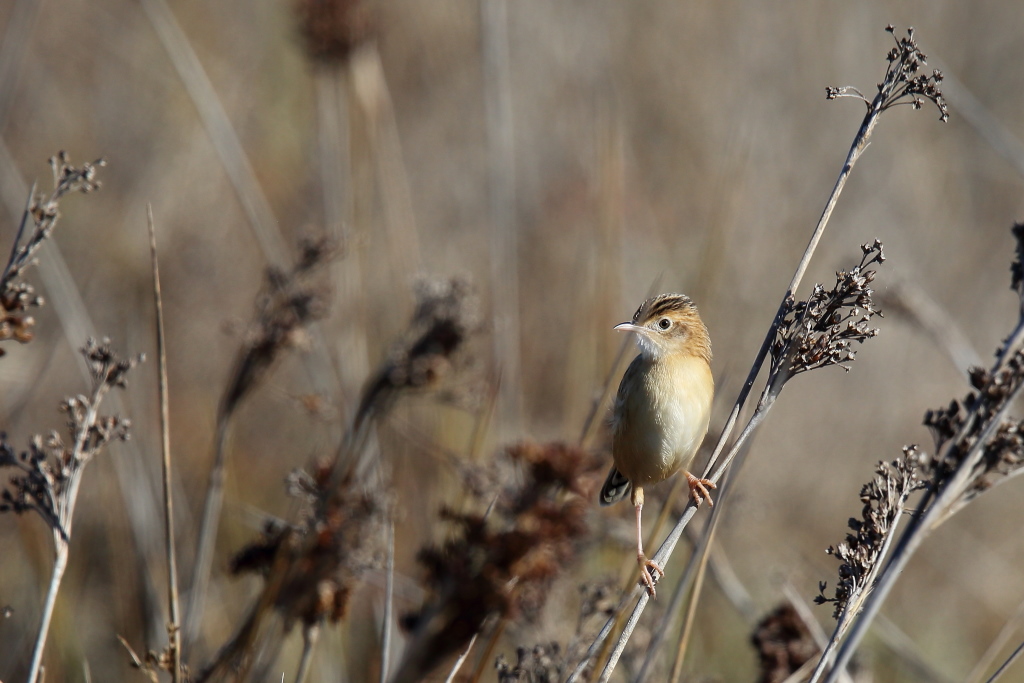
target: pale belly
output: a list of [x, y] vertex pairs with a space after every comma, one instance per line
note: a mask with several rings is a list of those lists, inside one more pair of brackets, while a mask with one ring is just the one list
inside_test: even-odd
[[664, 363], [642, 361], [637, 368], [630, 367], [636, 381], [627, 383], [631, 390], [621, 387], [613, 412], [613, 453], [615, 464], [619, 471], [636, 485], [642, 486], [662, 481], [681, 469], [689, 467], [707, 431], [713, 392], [711, 374], [707, 364], [697, 359], [685, 359], [666, 367]]

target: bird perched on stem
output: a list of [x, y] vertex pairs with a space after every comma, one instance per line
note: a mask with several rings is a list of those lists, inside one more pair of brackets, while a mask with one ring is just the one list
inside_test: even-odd
[[663, 569], [643, 553], [641, 518], [645, 487], [659, 483], [683, 468], [692, 499], [699, 505], [703, 498], [713, 505], [707, 488], [717, 488], [710, 480], [697, 478], [687, 470], [707, 432], [714, 390], [714, 384], [710, 366], [712, 355], [709, 335], [692, 300], [681, 294], [663, 294], [644, 301], [630, 321], [617, 325], [614, 329], [636, 333], [640, 352], [627, 369], [620, 383], [614, 404], [612, 420], [614, 464], [601, 491], [601, 505], [609, 505], [623, 499], [629, 491], [636, 511], [638, 563], [641, 569], [641, 578], [652, 598], [655, 594], [653, 572], [664, 575]]

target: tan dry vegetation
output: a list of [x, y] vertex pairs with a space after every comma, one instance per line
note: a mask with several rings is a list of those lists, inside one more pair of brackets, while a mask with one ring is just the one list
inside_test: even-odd
[[[849, 373], [832, 368], [795, 381], [756, 439], [717, 539], [761, 615], [778, 606], [786, 580], [809, 602], [823, 579], [834, 585], [835, 563], [823, 549], [841, 540], [876, 461], [897, 458], [904, 443], [932, 444], [921, 414], [966, 393], [965, 368], [883, 296], [905, 282], [944, 310], [985, 365], [1016, 319], [1017, 301], [1007, 286], [1014, 243], [1007, 227], [1024, 214], [1024, 159], [992, 137], [998, 125], [1021, 145], [1024, 75], [1018, 64], [1024, 9], [1013, 2], [645, 2], [520, 0], [507, 6], [515, 201], [509, 220], [517, 253], [502, 253], [518, 274], [519, 375], [502, 379], [521, 390], [518, 421], [499, 410], [481, 444], [474, 448], [474, 425], [487, 405], [495, 365], [490, 321], [470, 343], [470, 361], [442, 401], [420, 395], [399, 401], [377, 435], [394, 479], [397, 612], [415, 611], [423, 600], [416, 550], [451, 536], [435, 514], [442, 505], [468, 505], [452, 456], [485, 458], [517, 439], [575, 441], [622, 341], [610, 327], [628, 318], [658, 277], [660, 291], [686, 291], [697, 302], [713, 339], [718, 395], [714, 425], [724, 419], [832, 184], [863, 112], [856, 100], [825, 101], [827, 85], [853, 85], [873, 94], [891, 38], [881, 27], [913, 25], [931, 62], [961, 84], [947, 90], [952, 120], [941, 125], [933, 108], [887, 113], [845, 192], [803, 288], [856, 261], [858, 244], [882, 238], [888, 261], [875, 283], [887, 315]], [[171, 437], [176, 469], [180, 567], [188, 578], [215, 436], [217, 408], [250, 319], [267, 261], [211, 137], [143, 8], [156, 3], [98, 0], [33, 3], [17, 0], [0, 7], [0, 60], [0, 128], [1, 249], [8, 249], [31, 181], [49, 190], [46, 157], [67, 148], [74, 159], [105, 157], [102, 192], [66, 198], [55, 238], [95, 330], [127, 353], [154, 352], [145, 205], [152, 204], [160, 246], [170, 367]], [[375, 2], [378, 60], [387, 86], [374, 79], [375, 53], [358, 52], [348, 68], [377, 113], [372, 127], [350, 98], [338, 125], [353, 130], [337, 187], [327, 188], [345, 216], [343, 255], [331, 266], [332, 308], [307, 345], [282, 359], [237, 412], [228, 442], [226, 496], [202, 636], [206, 656], [232, 635], [260, 583], [227, 575], [228, 559], [258, 535], [264, 515], [295, 516], [283, 482], [289, 471], [334, 452], [369, 370], [384, 361], [410, 318], [415, 277], [461, 275], [476, 283], [487, 322], [509, 290], [492, 286], [485, 78], [477, 2]], [[47, 680], [82, 680], [86, 661], [93, 680], [131, 680], [119, 633], [140, 652], [165, 646], [164, 563], [159, 536], [142, 547], [133, 540], [129, 488], [148, 501], [159, 500], [157, 388], [151, 361], [138, 368], [123, 399], [134, 451], [115, 445], [87, 471], [65, 580], [47, 646]], [[171, 5], [248, 158], [284, 245], [324, 228], [323, 78], [304, 56], [290, 1], [184, 0]], [[1018, 480], [982, 498], [928, 539], [883, 610], [934, 668], [962, 680], [1024, 598]], [[36, 340], [0, 358], [0, 426], [15, 444], [60, 425], [59, 398], [85, 391], [74, 359], [85, 338], [67, 337], [54, 300], [74, 301], [35, 272], [30, 277], [49, 302], [37, 312]], [[0, 516], [0, 604], [14, 611], [0, 622], [0, 679], [24, 677], [51, 561], [45, 526], [35, 517]], [[537, 625], [508, 627], [496, 650], [515, 662], [515, 646], [567, 639], [575, 622], [577, 584], [630, 566], [632, 516], [625, 506], [598, 511], [593, 495], [591, 542], [552, 590], [552, 606]], [[324, 629], [310, 680], [375, 680], [384, 573], [376, 570], [359, 582], [344, 623]], [[687, 669], [723, 681], [754, 679], [750, 624], [709, 581]], [[919, 680], [898, 656], [880, 645], [869, 660], [882, 681]], [[293, 632], [278, 665], [292, 677], [302, 640]], [[961, 112], [968, 90], [989, 121]], [[320, 412], [312, 415], [301, 400], [321, 392]], [[831, 630], [829, 606], [814, 613]], [[21, 35], [22, 50], [3, 51]]]

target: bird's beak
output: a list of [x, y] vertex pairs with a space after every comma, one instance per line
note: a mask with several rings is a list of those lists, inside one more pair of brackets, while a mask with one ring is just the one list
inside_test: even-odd
[[616, 330], [628, 332], [635, 332], [641, 334], [646, 334], [646, 329], [640, 326], [632, 324], [631, 322], [624, 322], [615, 326], [613, 329]]

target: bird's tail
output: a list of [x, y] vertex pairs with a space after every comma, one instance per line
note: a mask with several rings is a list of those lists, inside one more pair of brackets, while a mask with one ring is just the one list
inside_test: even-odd
[[610, 471], [601, 491], [599, 500], [601, 505], [605, 506], [613, 504], [625, 498], [631, 489], [630, 481], [613, 466]]

